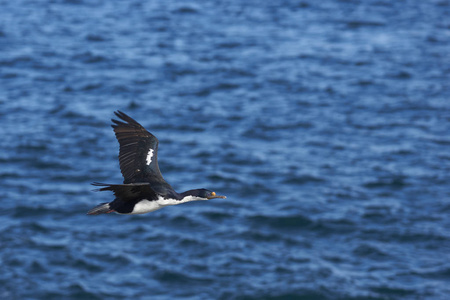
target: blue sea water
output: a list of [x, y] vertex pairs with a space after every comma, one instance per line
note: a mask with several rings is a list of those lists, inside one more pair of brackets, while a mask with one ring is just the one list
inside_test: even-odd
[[[450, 3], [444, 0], [416, 1], [352, 0], [212, 1], [132, 1], [74, 0], [37, 1], [0, 1], [0, 285], [0, 299], [448, 299], [450, 292]], [[197, 202], [167, 208], [141, 216], [106, 215], [86, 216], [86, 211], [99, 203], [113, 200], [112, 194], [91, 192], [91, 181], [118, 183], [122, 181], [117, 159], [118, 145], [109, 123], [117, 108], [132, 116], [160, 139], [159, 164], [166, 179], [177, 191], [205, 187], [229, 198]]]

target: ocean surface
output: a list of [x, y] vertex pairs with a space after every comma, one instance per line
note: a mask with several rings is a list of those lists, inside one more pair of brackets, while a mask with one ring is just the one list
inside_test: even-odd
[[[445, 0], [416, 1], [358, 0], [208, 1], [126, 1], [78, 0], [32, 1], [0, 1], [0, 299], [414, 299], [450, 299], [450, 3]], [[178, 191], [206, 187], [228, 198], [188, 203], [137, 216], [114, 215], [86, 216], [87, 211], [99, 203], [114, 200], [110, 192], [93, 193], [90, 182], [122, 183], [118, 162], [118, 145], [110, 125], [115, 109], [129, 114], [160, 139], [159, 164], [166, 180]]]

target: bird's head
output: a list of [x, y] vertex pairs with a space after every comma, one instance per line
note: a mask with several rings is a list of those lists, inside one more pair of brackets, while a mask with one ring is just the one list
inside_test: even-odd
[[217, 198], [225, 199], [227, 197], [225, 196], [218, 195], [214, 192], [206, 189], [196, 189], [194, 190], [190, 190], [183, 193], [184, 198], [185, 197], [187, 196], [191, 196], [198, 199], [195, 200], [208, 200], [212, 199]]

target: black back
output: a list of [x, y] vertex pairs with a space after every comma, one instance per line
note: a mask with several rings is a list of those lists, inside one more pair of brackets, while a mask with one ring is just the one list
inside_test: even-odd
[[151, 200], [149, 201], [158, 199], [158, 197], [152, 189], [148, 183], [119, 184], [105, 184], [95, 182], [91, 184], [95, 186], [102, 187], [97, 191], [113, 191], [115, 196], [115, 200], [109, 203], [109, 208], [114, 210], [120, 213], [131, 213], [136, 203], [144, 199]]

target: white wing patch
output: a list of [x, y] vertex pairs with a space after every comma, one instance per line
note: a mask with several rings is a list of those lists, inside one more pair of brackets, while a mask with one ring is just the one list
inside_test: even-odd
[[146, 164], [149, 165], [150, 165], [150, 164], [152, 161], [153, 154], [154, 150], [152, 149], [150, 149], [147, 155], [146, 160]]

